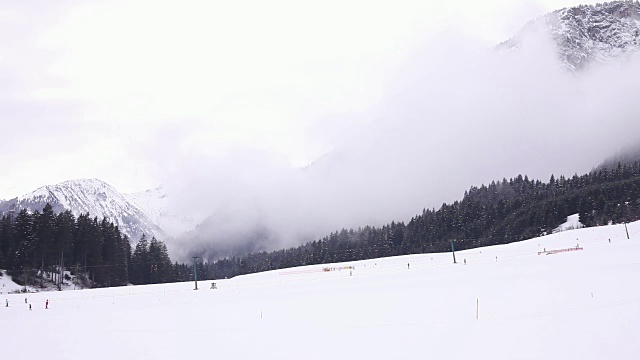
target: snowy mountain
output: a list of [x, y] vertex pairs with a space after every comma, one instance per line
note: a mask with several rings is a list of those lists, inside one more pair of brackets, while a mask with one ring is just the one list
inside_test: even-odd
[[557, 46], [558, 54], [565, 68], [572, 71], [585, 69], [592, 63], [617, 63], [633, 56], [640, 50], [640, 3], [636, 1], [615, 1], [594, 5], [584, 5], [558, 10], [531, 21], [515, 36], [499, 45], [500, 49], [517, 49], [525, 43], [528, 36], [535, 33], [545, 32], [551, 36]]
[[56, 213], [70, 209], [75, 216], [88, 212], [91, 216], [101, 218], [106, 217], [119, 227], [121, 231], [135, 242], [143, 233], [161, 238], [165, 238], [165, 233], [151, 217], [147, 215], [141, 207], [126, 196], [122, 194], [108, 184], [98, 179], [80, 179], [62, 182], [58, 184], [44, 186], [28, 194], [9, 200], [0, 202], [0, 214], [12, 211], [16, 212], [25, 209], [32, 211], [40, 211], [49, 202]]
[[161, 186], [141, 192], [124, 195], [126, 198], [140, 207], [151, 220], [160, 226], [167, 235], [175, 237], [196, 227], [197, 221], [191, 217], [177, 215], [177, 211], [172, 211], [169, 203], [170, 197], [162, 186]]

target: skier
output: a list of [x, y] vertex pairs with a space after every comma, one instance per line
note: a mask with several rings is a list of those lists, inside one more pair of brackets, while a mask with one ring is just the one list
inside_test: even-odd
[[466, 259], [464, 259], [464, 263], [466, 266]]
[[25, 303], [27, 303], [27, 298], [25, 296]]
[[32, 308], [32, 306], [30, 303], [29, 305], [29, 309], [31, 312]]
[[6, 306], [4, 307], [9, 307], [9, 303], [7, 298], [6, 300]]
[[45, 305], [45, 309], [48, 309], [49, 300], [47, 298]]
[[407, 266], [408, 270], [410, 268], [410, 264], [408, 262]]

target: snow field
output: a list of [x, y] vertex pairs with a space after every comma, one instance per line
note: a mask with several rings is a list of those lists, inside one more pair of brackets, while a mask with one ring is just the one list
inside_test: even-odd
[[[199, 291], [193, 291], [194, 282], [102, 289], [27, 294], [34, 310], [29, 311], [22, 294], [1, 295], [10, 301], [10, 308], [0, 308], [0, 337], [5, 347], [0, 353], [28, 358], [67, 359], [173, 359], [192, 356], [232, 359], [389, 359], [397, 358], [478, 359], [635, 359], [640, 350], [636, 337], [640, 330], [640, 291], [636, 284], [640, 271], [640, 223], [628, 224], [631, 240], [627, 240], [623, 225], [571, 230], [517, 243], [456, 252], [457, 264], [453, 265], [451, 253], [414, 255], [336, 264], [328, 264], [278, 270], [215, 281], [218, 289], [210, 290], [210, 281], [199, 281]], [[538, 251], [575, 247], [578, 243], [584, 250], [551, 255], [538, 255]], [[356, 269], [325, 272], [321, 268], [353, 265]], [[43, 309], [46, 298], [50, 300], [49, 310]]]

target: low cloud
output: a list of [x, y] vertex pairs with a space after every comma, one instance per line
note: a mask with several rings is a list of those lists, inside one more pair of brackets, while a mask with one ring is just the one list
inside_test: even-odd
[[531, 18], [547, 12], [557, 1], [530, 2], [516, 12], [512, 1], [502, 0], [485, 3], [402, 2], [385, 4], [329, 2], [313, 9], [294, 2], [249, 6], [241, 4], [193, 1], [187, 6], [143, 1], [64, 3], [38, 10], [16, 5], [3, 5], [0, 28], [13, 31], [0, 48], [1, 108], [4, 116], [0, 159], [8, 170], [0, 179], [0, 197], [10, 198], [45, 184], [80, 177], [99, 178], [128, 193], [163, 184], [172, 202], [171, 211], [202, 221], [198, 230], [168, 244], [177, 259], [195, 248], [231, 253], [236, 245], [245, 249], [273, 249], [315, 239], [339, 229], [407, 220], [424, 209], [461, 199], [467, 188], [522, 173], [543, 180], [562, 174], [584, 173], [619, 150], [637, 146], [640, 133], [635, 95], [640, 91], [638, 57], [620, 66], [595, 66], [588, 71], [574, 74], [562, 71], [550, 39], [535, 36], [517, 51], [497, 51], [493, 39], [507, 27], [503, 18]]
[[[255, 242], [255, 233], [262, 234], [265, 249], [279, 248], [318, 238], [338, 229], [408, 220], [424, 208], [437, 208], [444, 202], [458, 201], [469, 187], [522, 174], [545, 181], [552, 175], [570, 175], [587, 172], [616, 151], [640, 143], [640, 124], [634, 96], [640, 92], [640, 62], [636, 60], [617, 66], [594, 66], [587, 72], [571, 73], [562, 70], [552, 43], [544, 35], [530, 39], [519, 51], [499, 51], [455, 34], [447, 33], [424, 40], [392, 67], [393, 71], [380, 86], [385, 90], [377, 103], [365, 110], [352, 113], [357, 125], [321, 128], [308, 135], [311, 141], [332, 142], [332, 150], [305, 168], [292, 170], [285, 163], [263, 151], [232, 150], [221, 157], [175, 157], [173, 175], [165, 178], [169, 190], [180, 194], [178, 209], [197, 209], [201, 215], [214, 214], [197, 230], [173, 245], [178, 254], [181, 250], [227, 248], [227, 242], [242, 242], [243, 236]], [[349, 113], [339, 113], [336, 118], [349, 118]]]

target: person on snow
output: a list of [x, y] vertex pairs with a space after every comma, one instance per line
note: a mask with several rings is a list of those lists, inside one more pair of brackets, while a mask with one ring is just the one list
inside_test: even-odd
[[49, 300], [47, 298], [45, 305], [45, 309], [48, 309]]

